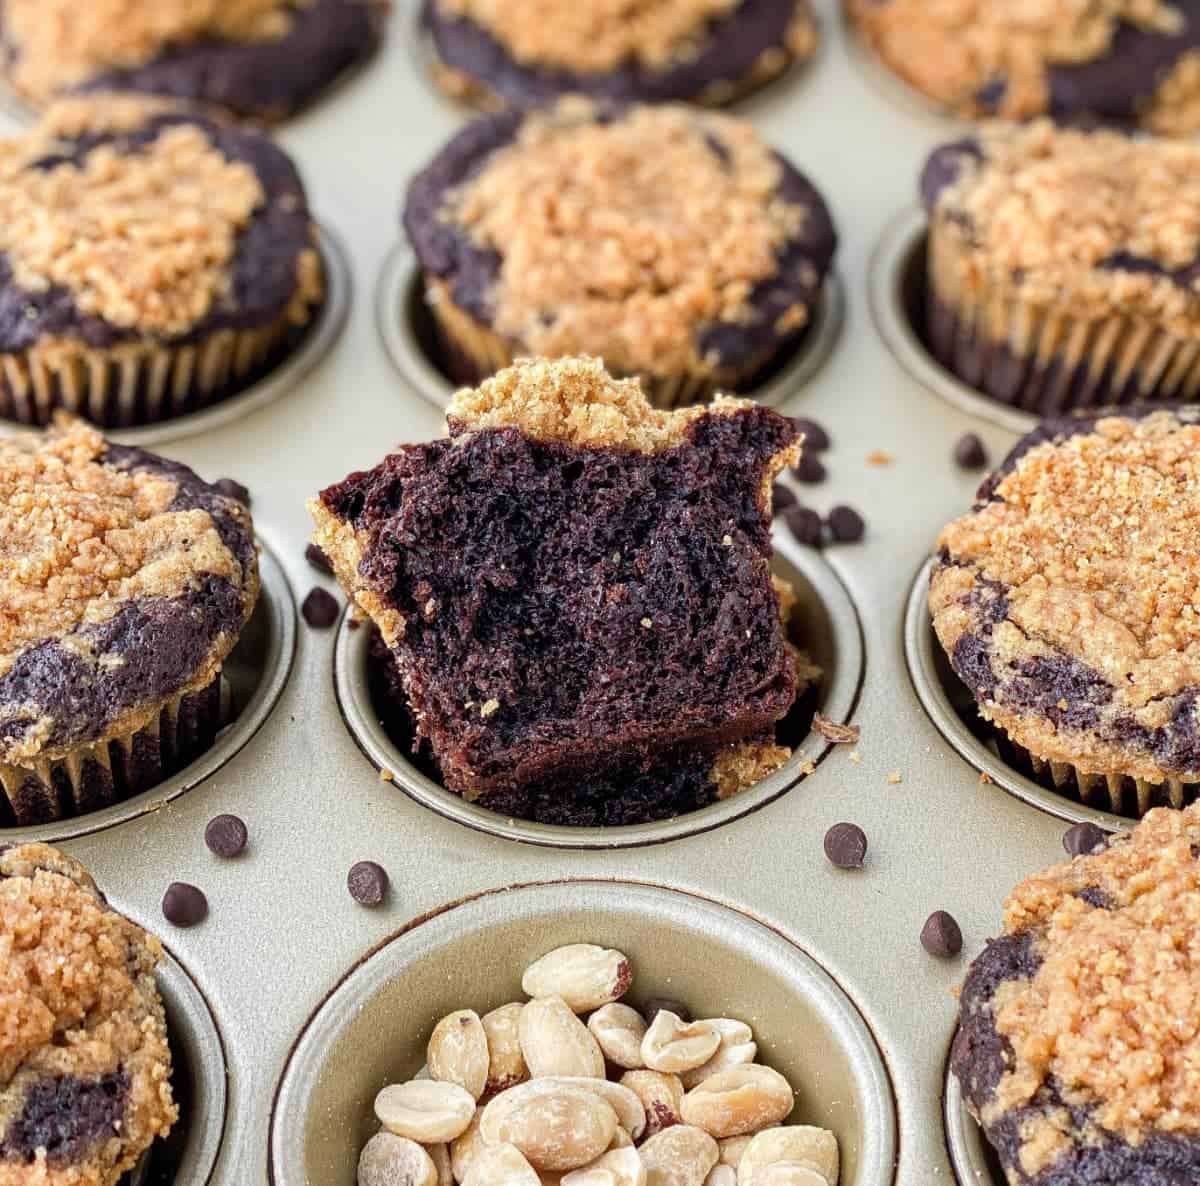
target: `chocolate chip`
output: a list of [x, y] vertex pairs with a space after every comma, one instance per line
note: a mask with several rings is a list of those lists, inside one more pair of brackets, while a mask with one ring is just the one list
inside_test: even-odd
[[301, 607], [301, 613], [308, 625], [316, 629], [324, 629], [333, 625], [339, 615], [339, 605], [336, 599], [324, 589], [318, 587], [312, 589], [305, 598]]
[[1064, 849], [1070, 856], [1075, 857], [1092, 853], [1095, 849], [1107, 841], [1109, 835], [1095, 823], [1083, 822], [1074, 825], [1065, 832], [1062, 839]]
[[229, 859], [240, 855], [246, 847], [248, 836], [247, 826], [239, 817], [229, 814], [221, 814], [209, 821], [205, 831], [205, 842], [210, 851], [216, 856]]
[[806, 546], [817, 547], [822, 543], [823, 527], [820, 515], [810, 508], [795, 506], [785, 512], [784, 519], [789, 529], [798, 542]]
[[162, 900], [162, 912], [167, 921], [178, 927], [187, 928], [194, 926], [204, 921], [208, 914], [208, 904], [205, 896], [201, 890], [187, 883], [173, 882], [167, 889]]
[[966, 470], [977, 470], [986, 466], [988, 462], [988, 457], [986, 449], [981, 439], [977, 434], [969, 432], [963, 435], [954, 446], [953, 457], [956, 464]]
[[329, 575], [333, 574], [333, 568], [324, 550], [314, 543], [309, 543], [305, 549], [305, 558], [309, 565], [318, 571]]
[[923, 947], [931, 955], [943, 958], [955, 956], [961, 952], [963, 944], [961, 929], [955, 919], [947, 912], [939, 910], [929, 916], [921, 931], [920, 940]]
[[361, 861], [352, 866], [347, 877], [347, 887], [352, 898], [363, 906], [378, 906], [383, 900], [388, 890], [389, 880], [387, 873], [379, 864], [369, 861]]
[[251, 496], [247, 487], [231, 478], [223, 478], [214, 483], [215, 488], [223, 495], [239, 502], [248, 508], [251, 503]]
[[779, 483], [774, 483], [772, 490], [772, 498], [773, 510], [776, 515], [782, 514], [792, 507], [796, 506], [798, 501], [796, 495], [787, 487]]
[[824, 481], [827, 475], [825, 467], [817, 455], [806, 451], [801, 456], [799, 463], [792, 467], [792, 472], [798, 480], [806, 484], [816, 484]]
[[868, 846], [867, 837], [862, 828], [852, 823], [842, 822], [834, 825], [828, 830], [824, 838], [824, 852], [831, 863], [840, 869], [859, 869], [863, 866]]
[[826, 451], [830, 447], [831, 441], [828, 432], [818, 423], [810, 419], [798, 417], [794, 417], [793, 422], [796, 427], [804, 436], [803, 448], [807, 451], [816, 452]]
[[826, 520], [835, 542], [858, 542], [864, 537], [866, 526], [862, 516], [850, 506], [838, 505], [831, 510]]
[[666, 1011], [673, 1013], [686, 1023], [692, 1021], [692, 1014], [688, 1006], [682, 1002], [674, 999], [654, 997], [646, 1000], [641, 1010], [643, 1016], [648, 1026], [652, 1023], [659, 1012]]

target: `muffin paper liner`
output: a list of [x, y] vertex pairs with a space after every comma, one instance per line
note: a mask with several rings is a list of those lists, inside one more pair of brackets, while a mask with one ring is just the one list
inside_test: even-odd
[[164, 706], [155, 722], [141, 730], [82, 747], [63, 759], [40, 761], [28, 766], [0, 763], [0, 826], [30, 826], [88, 814], [148, 790], [189, 764], [211, 747], [229, 714], [229, 688], [220, 673], [201, 690], [177, 696]]
[[928, 345], [937, 360], [965, 383], [1004, 404], [1043, 415], [1054, 415], [1082, 408], [1154, 400], [1191, 401], [1200, 393], [1200, 340], [1179, 337], [1147, 318], [1117, 315], [1096, 319], [1081, 319], [1068, 304], [1040, 304], [1023, 299], [1016, 287], [998, 283], [970, 292], [961, 284], [957, 243], [939, 234], [935, 223], [929, 234], [928, 263], [929, 292], [926, 319]]

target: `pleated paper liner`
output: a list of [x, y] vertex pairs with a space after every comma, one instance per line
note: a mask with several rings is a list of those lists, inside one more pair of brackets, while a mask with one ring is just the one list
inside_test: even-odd
[[1017, 288], [999, 284], [974, 294], [959, 284], [957, 243], [948, 243], [935, 224], [929, 236], [927, 332], [932, 353], [959, 379], [1002, 403], [1045, 416], [1100, 406], [1146, 401], [1191, 401], [1200, 393], [1200, 338], [1184, 338], [1143, 317], [1117, 315], [1096, 319], [1081, 319], [1069, 305], [1040, 305], [1022, 299]]
[[[432, 313], [446, 370], [453, 382], [473, 387], [513, 363], [518, 355], [510, 341], [479, 322], [455, 304], [444, 281], [428, 281], [426, 300]], [[667, 410], [708, 402], [719, 394], [745, 391], [777, 361], [791, 355], [803, 331], [804, 326], [796, 334], [782, 341], [769, 354], [761, 356], [740, 371], [672, 376], [636, 375], [648, 399], [655, 408]]]
[[178, 695], [166, 704], [152, 724], [136, 732], [84, 747], [62, 760], [44, 760], [28, 766], [0, 764], [0, 826], [31, 826], [84, 815], [146, 791], [192, 762], [211, 747], [229, 714], [230, 698], [228, 686], [220, 674], [198, 692]]

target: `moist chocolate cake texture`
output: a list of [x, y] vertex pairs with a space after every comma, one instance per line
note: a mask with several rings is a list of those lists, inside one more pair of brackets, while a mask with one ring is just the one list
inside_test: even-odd
[[1132, 834], [1111, 839], [1107, 848], [1050, 869], [1020, 884], [1005, 904], [1004, 931], [974, 963], [962, 991], [960, 1021], [950, 1060], [972, 1112], [979, 1119], [1013, 1186], [1175, 1186], [1200, 1181], [1200, 968], [1200, 808], [1153, 810]]
[[524, 362], [455, 397], [448, 414], [448, 439], [401, 448], [372, 471], [352, 475], [310, 502], [320, 544], [349, 594], [375, 622], [394, 656], [421, 737], [427, 739], [448, 787], [471, 799], [521, 790], [541, 781], [643, 761], [674, 746], [716, 746], [761, 735], [790, 710], [796, 694], [796, 658], [782, 631], [779, 599], [770, 574], [770, 487], [778, 471], [798, 456], [799, 436], [790, 421], [747, 401], [722, 400], [711, 406], [667, 414], [650, 408], [636, 382], [611, 380], [598, 362]]

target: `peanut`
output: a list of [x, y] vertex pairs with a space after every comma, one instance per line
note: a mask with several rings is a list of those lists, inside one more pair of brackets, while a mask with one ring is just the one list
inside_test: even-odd
[[629, 1088], [641, 1100], [646, 1116], [646, 1125], [643, 1135], [647, 1138], [681, 1121], [680, 1108], [684, 1093], [680, 1079], [675, 1075], [649, 1070], [628, 1071], [619, 1081], [620, 1085]]
[[539, 1084], [563, 1084], [591, 1091], [605, 1100], [617, 1115], [620, 1126], [635, 1140], [643, 1134], [646, 1123], [645, 1109], [638, 1095], [628, 1087], [605, 1079], [578, 1077], [547, 1077], [537, 1080]]
[[493, 1095], [528, 1079], [529, 1073], [521, 1050], [519, 1034], [519, 1019], [525, 1005], [515, 1002], [500, 1007], [484, 1015], [482, 1023], [487, 1040], [489, 1064], [485, 1095]]
[[579, 1076], [602, 1079], [605, 1075], [604, 1057], [594, 1037], [560, 997], [552, 996], [531, 1000], [522, 1010], [519, 1021], [520, 1047], [531, 1076]]
[[473, 1010], [460, 1010], [446, 1016], [435, 1026], [427, 1047], [428, 1070], [434, 1080], [453, 1083], [462, 1087], [477, 1101], [483, 1093], [488, 1079], [490, 1057], [487, 1035], [478, 1015]]
[[809, 1163], [786, 1161], [773, 1163], [757, 1170], [750, 1179], [754, 1186], [825, 1186], [826, 1179]]
[[719, 1162], [708, 1174], [704, 1186], [736, 1186], [737, 1180], [736, 1171], [729, 1165]]
[[715, 1027], [720, 1037], [720, 1043], [714, 1055], [704, 1064], [696, 1068], [683, 1072], [681, 1076], [685, 1089], [689, 1090], [713, 1075], [736, 1066], [752, 1063], [757, 1055], [757, 1046], [750, 1027], [742, 1022], [730, 1019], [713, 1019], [708, 1023]]
[[714, 1025], [707, 1021], [685, 1023], [675, 1014], [665, 1009], [658, 1012], [652, 1024], [648, 1027], [642, 1040], [641, 1053], [644, 1064], [655, 1071], [678, 1073], [701, 1066], [714, 1055], [721, 1042], [721, 1036]]
[[647, 1186], [701, 1186], [718, 1159], [718, 1148], [715, 1140], [700, 1129], [687, 1125], [675, 1125], [646, 1140], [639, 1150], [647, 1172]]
[[595, 1093], [579, 1088], [560, 1085], [550, 1092], [531, 1094], [495, 1118], [484, 1117], [480, 1128], [484, 1138], [514, 1145], [538, 1170], [560, 1171], [574, 1169], [593, 1161], [608, 1149], [618, 1126], [616, 1112]]
[[487, 1145], [481, 1149], [463, 1182], [463, 1186], [541, 1186], [539, 1176], [520, 1151], [509, 1144]]
[[621, 1003], [612, 1003], [599, 1008], [589, 1019], [586, 1026], [596, 1039], [607, 1060], [624, 1069], [639, 1069], [645, 1065], [641, 1053], [641, 1043], [647, 1028], [645, 1021], [635, 1009]]
[[382, 1125], [394, 1134], [424, 1144], [444, 1142], [460, 1136], [467, 1128], [475, 1111], [475, 1101], [467, 1091], [455, 1084], [425, 1080], [413, 1080], [404, 1084], [389, 1086], [380, 1091], [375, 1100], [375, 1112]]
[[426, 1146], [426, 1151], [434, 1164], [437, 1175], [437, 1186], [454, 1186], [454, 1180], [449, 1148], [445, 1142]]
[[680, 1111], [684, 1121], [702, 1128], [712, 1136], [719, 1138], [755, 1133], [784, 1119], [794, 1106], [794, 1096], [785, 1078], [773, 1069], [755, 1063], [716, 1073], [684, 1096]]
[[482, 1109], [476, 1111], [468, 1127], [462, 1135], [450, 1142], [449, 1146], [452, 1171], [455, 1181], [461, 1185], [465, 1180], [471, 1168], [477, 1159], [485, 1144], [480, 1131], [480, 1124], [482, 1116]]
[[837, 1140], [833, 1133], [817, 1127], [797, 1125], [761, 1132], [753, 1138], [747, 1147], [738, 1166], [739, 1186], [746, 1186], [759, 1170], [769, 1165], [783, 1161], [805, 1163], [816, 1170], [829, 1186], [837, 1186], [839, 1171], [839, 1150]]
[[646, 1169], [638, 1152], [631, 1146], [607, 1152], [590, 1164], [567, 1174], [563, 1177], [561, 1186], [646, 1186]]
[[417, 1143], [384, 1130], [371, 1138], [364, 1147], [358, 1160], [357, 1186], [438, 1186], [437, 1170], [427, 1152]]
[[632, 981], [632, 973], [628, 960], [621, 952], [588, 944], [572, 944], [552, 950], [527, 968], [522, 979], [522, 988], [532, 998], [559, 996], [576, 1013], [588, 1012], [620, 998], [628, 989]]

